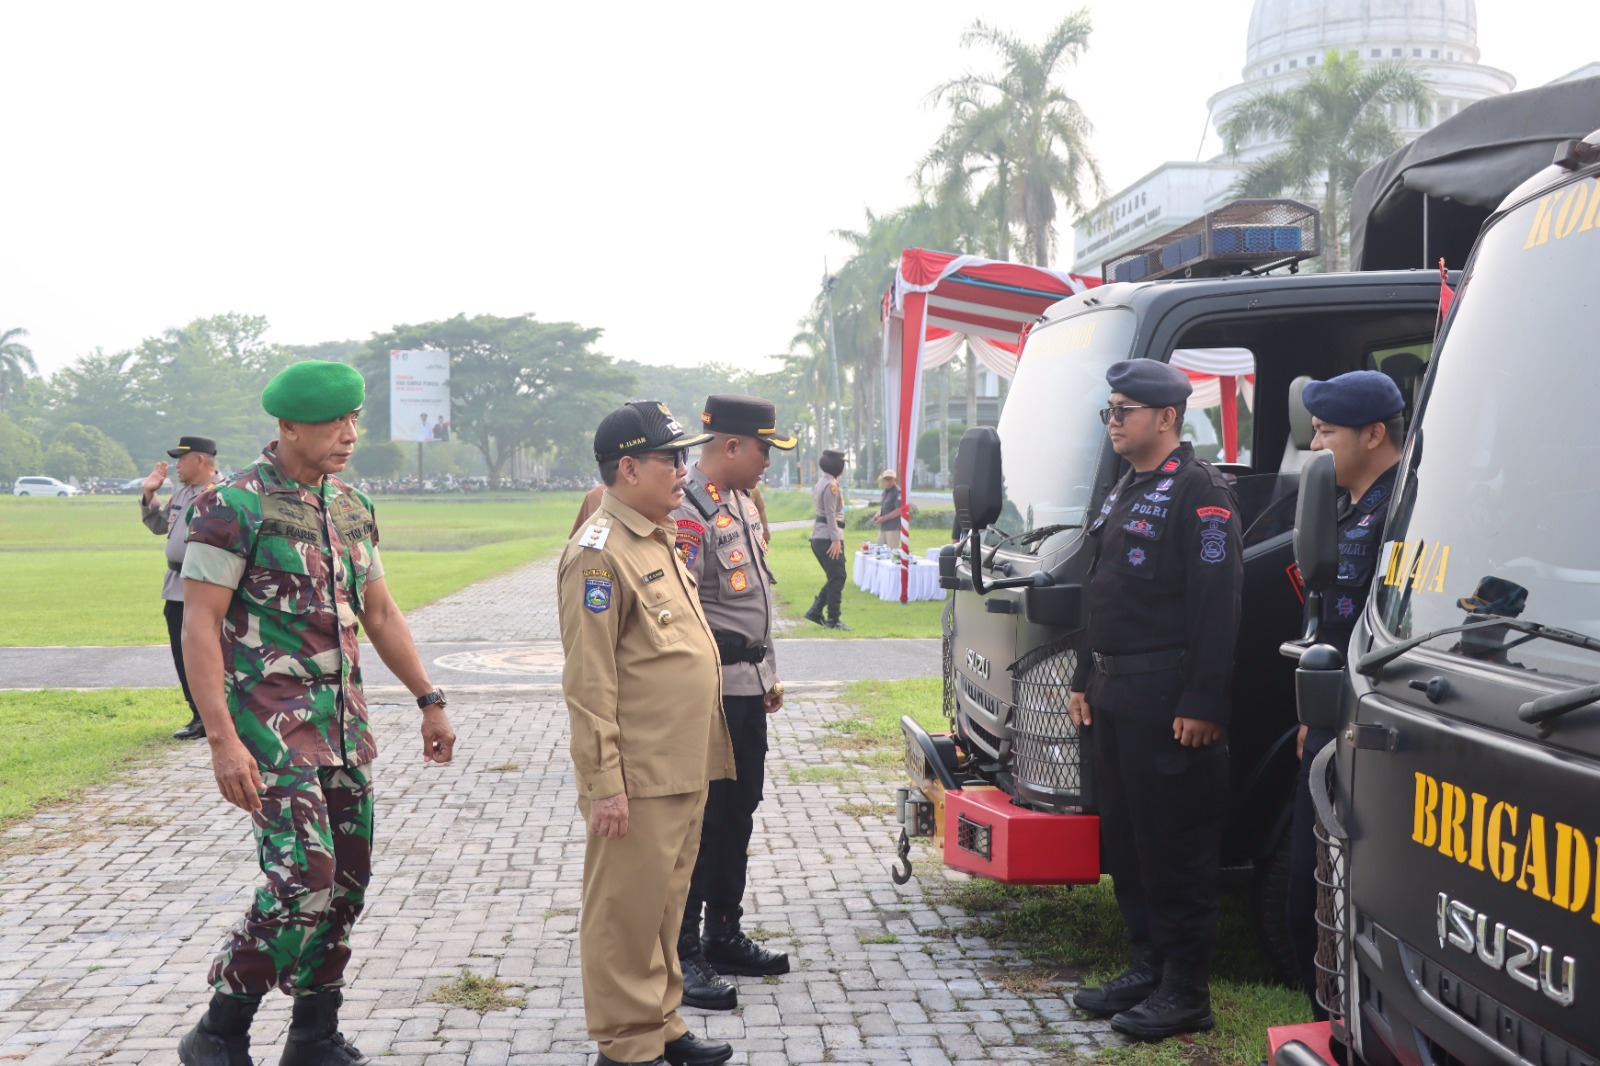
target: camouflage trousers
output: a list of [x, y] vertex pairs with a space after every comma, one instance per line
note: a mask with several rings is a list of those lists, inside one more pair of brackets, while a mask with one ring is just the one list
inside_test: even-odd
[[237, 996], [262, 996], [276, 986], [289, 995], [302, 995], [341, 987], [350, 952], [349, 935], [361, 911], [370, 879], [374, 820], [371, 763], [353, 767], [301, 767], [262, 769], [266, 789], [262, 809], [253, 816], [259, 863], [266, 883], [256, 891], [253, 907], [233, 929], [209, 971], [208, 980], [216, 991]]

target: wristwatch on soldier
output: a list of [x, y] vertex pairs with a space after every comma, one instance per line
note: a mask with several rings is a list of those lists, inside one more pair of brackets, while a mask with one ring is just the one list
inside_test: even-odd
[[436, 706], [442, 709], [446, 706], [447, 701], [442, 690], [436, 689], [416, 699], [419, 709], [425, 710], [431, 707]]

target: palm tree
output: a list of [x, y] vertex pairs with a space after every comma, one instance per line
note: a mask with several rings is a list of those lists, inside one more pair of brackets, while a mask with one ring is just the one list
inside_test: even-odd
[[998, 224], [994, 255], [1009, 259], [1014, 218], [1023, 228], [1021, 247], [1037, 266], [1048, 265], [1054, 242], [1058, 202], [1080, 212], [1102, 197], [1105, 185], [1098, 164], [1086, 146], [1092, 126], [1080, 105], [1055, 83], [1060, 66], [1075, 62], [1087, 46], [1092, 26], [1086, 9], [1065, 17], [1040, 46], [1034, 47], [1005, 32], [976, 21], [962, 36], [962, 46], [987, 45], [998, 53], [1003, 65], [1000, 74], [967, 73], [934, 89], [932, 99], [950, 104], [952, 119], [918, 171], [936, 170], [942, 189], [967, 189], [975, 175], [991, 171], [995, 181], [974, 200], [992, 207]]
[[1363, 65], [1356, 52], [1328, 51], [1324, 62], [1312, 68], [1300, 82], [1286, 89], [1255, 94], [1225, 115], [1219, 126], [1227, 153], [1234, 157], [1251, 133], [1264, 132], [1288, 142], [1283, 148], [1251, 164], [1234, 187], [1239, 195], [1269, 197], [1291, 190], [1310, 199], [1322, 183], [1322, 225], [1325, 244], [1324, 263], [1328, 270], [1341, 270], [1343, 245], [1348, 229], [1345, 206], [1356, 179], [1366, 169], [1402, 146], [1405, 140], [1388, 117], [1391, 107], [1408, 106], [1421, 124], [1431, 117], [1433, 94], [1426, 78], [1402, 60]]
[[28, 335], [28, 330], [19, 327], [0, 331], [0, 414], [6, 410], [13, 381], [20, 381], [29, 373], [38, 374], [37, 366], [30, 348], [16, 340]]

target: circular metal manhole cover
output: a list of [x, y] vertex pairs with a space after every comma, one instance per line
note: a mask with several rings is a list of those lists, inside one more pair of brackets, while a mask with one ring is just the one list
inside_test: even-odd
[[502, 648], [480, 651], [457, 652], [438, 657], [433, 663], [443, 668], [463, 672], [496, 675], [560, 674], [564, 659], [560, 646], [534, 647]]

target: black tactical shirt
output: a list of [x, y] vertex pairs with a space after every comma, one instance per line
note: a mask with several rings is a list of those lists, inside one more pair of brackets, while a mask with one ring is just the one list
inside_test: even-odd
[[1322, 610], [1317, 640], [1346, 651], [1355, 622], [1366, 604], [1383, 541], [1383, 530], [1398, 469], [1397, 463], [1383, 473], [1359, 499], [1353, 502], [1342, 492], [1339, 502], [1337, 539], [1339, 562], [1333, 585], [1323, 594]]

